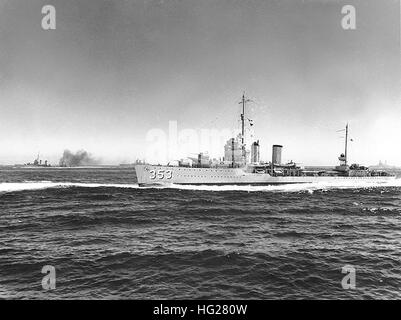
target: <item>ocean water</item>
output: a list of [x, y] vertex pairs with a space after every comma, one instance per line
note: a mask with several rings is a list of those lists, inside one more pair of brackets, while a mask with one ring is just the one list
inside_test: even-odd
[[[159, 188], [138, 188], [134, 170], [125, 168], [96, 168], [64, 169], [0, 169], [0, 298], [19, 299], [251, 299], [401, 299], [401, 179], [385, 184], [318, 184], [254, 187], [194, 186]], [[42, 288], [42, 268], [46, 265], [54, 266], [56, 273], [56, 289], [47, 291]], [[355, 268], [355, 288], [346, 290], [341, 283], [344, 276], [341, 268], [348, 264]]]

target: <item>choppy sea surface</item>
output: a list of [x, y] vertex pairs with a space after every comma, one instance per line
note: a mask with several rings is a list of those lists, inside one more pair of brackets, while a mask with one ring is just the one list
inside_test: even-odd
[[[243, 187], [227, 186], [173, 186], [166, 188], [138, 188], [134, 168], [91, 168], [63, 169], [49, 168], [45, 169], [0, 169], [0, 298], [15, 299], [225, 299], [401, 299], [401, 181], [397, 180], [387, 184], [304, 184], [287, 186]], [[47, 291], [42, 288], [42, 268], [46, 265], [54, 266], [56, 273], [56, 289]], [[355, 268], [355, 289], [342, 289], [342, 267], [350, 265]]]

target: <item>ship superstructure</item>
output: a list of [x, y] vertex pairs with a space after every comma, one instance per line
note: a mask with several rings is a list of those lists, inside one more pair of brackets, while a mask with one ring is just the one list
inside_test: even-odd
[[246, 104], [251, 101], [243, 94], [241, 102], [242, 106], [241, 121], [241, 131], [237, 137], [230, 138], [224, 147], [224, 156], [221, 162], [212, 161], [207, 154], [201, 153], [195, 159], [176, 161], [174, 165], [159, 165], [139, 164], [135, 166], [139, 186], [173, 184], [202, 185], [259, 185], [305, 183], [344, 180], [369, 180], [386, 181], [396, 178], [382, 170], [375, 171], [357, 164], [348, 165], [348, 145], [349, 127], [347, 123], [345, 130], [345, 150], [339, 157], [340, 164], [330, 170], [312, 171], [303, 169], [294, 162], [282, 163], [282, 154], [283, 146], [278, 144], [272, 145], [272, 157], [270, 162], [260, 161], [260, 147], [259, 140], [252, 142], [250, 152], [246, 148], [245, 125], [245, 119]]
[[52, 166], [48, 163], [48, 160], [46, 160], [42, 161], [40, 158], [40, 153], [38, 153], [37, 158], [32, 162], [34, 163], [29, 163], [25, 164], [25, 166], [34, 167], [48, 167]]

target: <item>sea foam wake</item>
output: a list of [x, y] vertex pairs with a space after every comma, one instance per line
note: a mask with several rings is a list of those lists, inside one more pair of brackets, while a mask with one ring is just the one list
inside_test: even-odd
[[353, 189], [397, 187], [401, 187], [401, 179], [395, 179], [386, 182], [368, 181], [343, 181], [327, 182], [305, 183], [299, 184], [277, 185], [256, 186], [246, 185], [232, 185], [220, 186], [198, 185], [174, 185], [174, 184], [163, 186], [141, 187], [137, 184], [122, 184], [100, 183], [87, 183], [65, 182], [39, 181], [11, 182], [0, 183], [0, 193], [12, 192], [58, 188], [69, 188], [73, 187], [92, 188], [103, 188], [144, 189], [148, 188], [155, 189], [173, 189], [188, 190], [211, 191], [232, 191], [263, 192], [273, 191], [282, 192], [299, 192], [306, 191], [311, 193], [317, 190], [344, 189]]
[[25, 181], [27, 182], [9, 183], [0, 183], [0, 192], [11, 192], [31, 190], [37, 190], [55, 188], [63, 188], [78, 187], [95, 188], [103, 187], [118, 188], [139, 188], [138, 184], [110, 184], [88, 183], [61, 182], [43, 181]]

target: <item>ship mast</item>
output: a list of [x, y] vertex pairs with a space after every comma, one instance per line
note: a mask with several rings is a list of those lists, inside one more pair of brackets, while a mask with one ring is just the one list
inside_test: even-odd
[[231, 143], [232, 150], [231, 148], [232, 152], [232, 168], [236, 167], [235, 166], [235, 146], [234, 142], [235, 144], [234, 138], [232, 138], [232, 145]]
[[347, 153], [348, 137], [348, 122], [346, 125], [346, 129], [345, 144], [345, 166], [347, 166]]
[[241, 123], [241, 137], [242, 151], [243, 163], [246, 164], [246, 157], [245, 138], [245, 107], [246, 103], [252, 101], [248, 99], [245, 99], [245, 93], [243, 93], [242, 99], [243, 100], [239, 103], [242, 104]]

